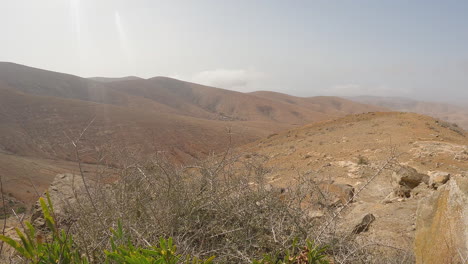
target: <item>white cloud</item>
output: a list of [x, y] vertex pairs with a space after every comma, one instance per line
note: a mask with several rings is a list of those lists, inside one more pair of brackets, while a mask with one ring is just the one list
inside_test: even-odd
[[209, 70], [200, 72], [192, 76], [191, 81], [196, 83], [222, 88], [233, 90], [242, 91], [251, 91], [255, 90], [255, 83], [264, 76], [260, 73], [254, 70], [238, 69], [216, 69], [214, 70]]

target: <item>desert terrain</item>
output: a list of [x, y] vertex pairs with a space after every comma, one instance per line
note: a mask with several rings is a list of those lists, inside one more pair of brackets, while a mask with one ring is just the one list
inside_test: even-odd
[[[0, 67], [0, 151], [3, 155], [1, 172], [5, 183], [4, 190], [21, 201], [31, 202], [31, 178], [36, 180], [37, 188], [41, 194], [53, 178], [53, 173], [39, 173], [27, 159], [39, 159], [48, 166], [54, 163], [59, 169], [62, 162], [76, 162], [77, 158], [73, 141], [78, 145], [80, 161], [87, 164], [103, 163], [117, 165], [117, 153], [124, 150], [128, 153], [139, 153], [137, 159], [152, 153], [165, 153], [176, 163], [186, 163], [201, 159], [208, 155], [251, 142], [277, 132], [317, 121], [330, 119], [352, 113], [383, 110], [383, 108], [354, 102], [336, 97], [324, 97], [310, 98], [304, 103], [292, 103], [267, 96], [230, 91], [162, 77], [143, 79], [134, 77], [113, 79], [99, 78], [86, 78], [38, 69], [12, 63], [1, 62]], [[24, 164], [24, 174], [15, 170], [17, 163]], [[14, 182], [21, 182], [29, 186], [22, 190]], [[7, 162], [6, 156], [10, 161], [17, 158], [19, 162]]]
[[463, 128], [468, 130], [468, 106], [460, 104], [452, 103], [432, 102], [420, 101], [412, 99], [396, 97], [359, 96], [358, 96], [356, 97], [345, 97], [345, 98], [358, 102], [384, 107], [393, 111], [412, 112], [430, 116], [452, 123], [454, 123]]
[[[438, 200], [443, 192], [453, 193], [453, 186], [468, 177], [468, 138], [464, 128], [466, 115], [462, 107], [413, 101], [398, 102], [368, 97], [347, 99], [323, 96], [306, 98], [266, 91], [243, 93], [211, 87], [164, 77], [144, 79], [135, 77], [111, 78], [86, 78], [38, 69], [11, 63], [0, 63], [0, 175], [8, 209], [27, 213], [40, 195], [46, 190], [57, 175], [80, 175], [98, 182], [105, 173], [105, 183], [110, 183], [117, 172], [158, 155], [177, 167], [218, 159], [226, 159], [227, 155], [238, 156], [243, 165], [259, 159], [266, 172], [267, 184], [274, 190], [286, 190], [299, 184], [299, 179], [306, 179], [316, 185], [323, 197], [310, 196], [312, 207], [306, 214], [312, 219], [333, 225], [334, 232], [351, 236], [352, 241], [406, 252], [408, 259], [431, 257], [429, 247], [439, 239], [426, 231], [428, 227], [450, 234], [445, 239], [461, 237], [444, 230], [432, 216], [445, 209], [427, 201]], [[446, 260], [462, 239], [451, 243], [441, 256]], [[326, 234], [325, 227], [318, 237]], [[389, 113], [389, 109], [403, 111]], [[458, 205], [459, 199], [449, 203]], [[10, 218], [8, 225], [15, 225]], [[362, 226], [364, 219], [370, 222]], [[407, 112], [420, 112], [426, 115]]]
[[[424, 204], [424, 200], [438, 192], [427, 182], [419, 182], [404, 194], [400, 193], [402, 171], [410, 171], [414, 174], [420, 174], [429, 179], [429, 175], [441, 174], [450, 175], [451, 181], [468, 178], [468, 140], [466, 132], [458, 127], [430, 117], [412, 113], [392, 112], [381, 112], [352, 115], [330, 121], [324, 121], [287, 131], [247, 145], [241, 149], [248, 154], [246, 159], [254, 157], [264, 157], [266, 166], [271, 169], [268, 182], [279, 188], [287, 188], [301, 177], [311, 178], [318, 186], [325, 186], [324, 192], [332, 193], [330, 203], [335, 203], [336, 198], [353, 201], [341, 211], [336, 221], [338, 228], [349, 235], [366, 214], [372, 214], [375, 219], [368, 231], [360, 234], [356, 238], [366, 244], [377, 244], [395, 248], [414, 248], [417, 222], [429, 221], [430, 217], [422, 219], [417, 217], [418, 205]], [[311, 213], [317, 217], [327, 217], [327, 210], [322, 208]], [[427, 258], [441, 259], [433, 256], [444, 254], [440, 252], [431, 253], [420, 249]], [[441, 263], [452, 263], [446, 255]], [[347, 194], [348, 188], [352, 188], [355, 196]], [[419, 263], [424, 263], [420, 258]], [[456, 231], [452, 235], [457, 236]]]

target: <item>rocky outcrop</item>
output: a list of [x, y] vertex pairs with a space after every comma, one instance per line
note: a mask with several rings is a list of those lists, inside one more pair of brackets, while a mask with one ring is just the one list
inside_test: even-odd
[[318, 185], [321, 191], [321, 192], [325, 197], [328, 202], [326, 203], [333, 206], [342, 205], [346, 204], [349, 200], [351, 203], [354, 195], [354, 190], [353, 186], [346, 184], [326, 183], [322, 183]]
[[441, 171], [429, 171], [428, 174], [430, 178], [429, 179], [429, 186], [435, 189], [436, 189], [447, 182], [450, 178], [450, 173]]
[[420, 173], [415, 169], [411, 167], [407, 166], [403, 166], [398, 170], [393, 172], [392, 176], [394, 187], [394, 195], [401, 197], [407, 197], [407, 198], [411, 196], [411, 191], [422, 183], [429, 184], [429, 176], [425, 174]]
[[[64, 223], [69, 222], [70, 219], [68, 219], [67, 214], [72, 207], [71, 205], [75, 204], [80, 198], [84, 200], [84, 185], [81, 176], [74, 175], [69, 173], [63, 174], [58, 174], [50, 186], [48, 190], [49, 195], [54, 209], [54, 213], [56, 220], [60, 223]], [[35, 206], [31, 217], [31, 221], [34, 226], [41, 229], [45, 227], [45, 221], [43, 218], [43, 213], [39, 201]]]
[[407, 166], [403, 166], [397, 171], [393, 172], [392, 178], [396, 181], [396, 183], [400, 185], [406, 186], [412, 189], [418, 186], [419, 184], [424, 183], [428, 184], [429, 178], [429, 176], [418, 172], [417, 170], [411, 167]]
[[415, 242], [414, 247], [417, 263], [425, 264], [438, 263], [462, 263], [461, 258], [468, 259], [468, 178], [464, 177], [453, 177], [430, 196], [420, 201], [418, 205], [417, 213]]

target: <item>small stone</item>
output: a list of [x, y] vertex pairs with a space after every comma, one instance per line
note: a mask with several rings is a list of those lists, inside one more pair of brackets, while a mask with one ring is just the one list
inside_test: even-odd
[[357, 234], [368, 231], [371, 223], [375, 221], [375, 217], [373, 214], [369, 213], [365, 215], [359, 224], [355, 226], [352, 232], [353, 234]]
[[324, 213], [322, 211], [318, 210], [313, 210], [315, 211], [310, 211], [308, 214], [309, 217], [312, 218], [319, 218], [324, 216]]
[[429, 186], [435, 189], [436, 189], [447, 182], [450, 178], [450, 173], [441, 171], [429, 171], [428, 174], [430, 178], [429, 179]]

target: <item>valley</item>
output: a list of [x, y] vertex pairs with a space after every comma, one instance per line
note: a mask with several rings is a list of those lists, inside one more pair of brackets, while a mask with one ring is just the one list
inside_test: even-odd
[[[11, 63], [0, 63], [0, 151], [21, 158], [38, 158], [50, 160], [73, 162], [77, 160], [73, 142], [79, 141], [80, 161], [89, 164], [106, 163], [116, 165], [118, 158], [116, 152], [136, 153], [134, 158], [141, 159], [152, 153], [163, 153], [176, 163], [188, 163], [202, 159], [212, 153], [221, 153], [229, 147], [237, 147], [275, 133], [312, 122], [343, 116], [350, 113], [376, 111], [384, 108], [357, 103], [334, 97], [324, 97], [310, 98], [306, 103], [294, 104], [282, 100], [210, 87], [163, 77], [144, 79], [127, 78], [104, 82], [33, 68]], [[44, 181], [37, 184], [40, 193], [50, 182], [50, 178], [40, 178]], [[22, 182], [31, 177], [35, 177], [34, 173], [26, 173], [20, 177]], [[6, 181], [6, 189], [12, 189]]]

